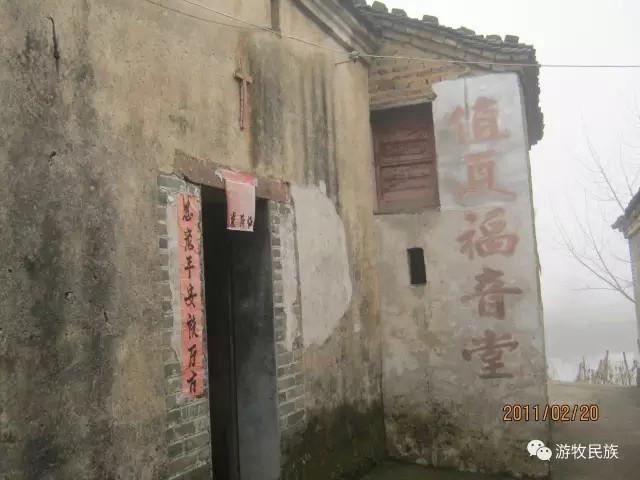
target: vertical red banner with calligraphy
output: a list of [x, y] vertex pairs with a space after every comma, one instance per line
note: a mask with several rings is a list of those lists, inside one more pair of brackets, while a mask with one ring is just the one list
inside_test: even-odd
[[186, 396], [198, 397], [204, 395], [204, 358], [202, 334], [203, 330], [203, 316], [201, 266], [201, 205], [199, 196], [184, 194], [179, 194], [177, 207], [179, 228], [178, 245], [180, 276], [181, 326], [182, 350], [182, 391]]

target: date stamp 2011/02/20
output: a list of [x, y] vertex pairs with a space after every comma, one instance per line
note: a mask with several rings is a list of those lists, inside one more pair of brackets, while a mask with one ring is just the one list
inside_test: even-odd
[[522, 404], [507, 404], [503, 406], [503, 421], [506, 422], [552, 421], [557, 422], [571, 422], [575, 421], [588, 422], [597, 422], [600, 418], [600, 412], [598, 404], [573, 404], [575, 405], [561, 404], [532, 405]]

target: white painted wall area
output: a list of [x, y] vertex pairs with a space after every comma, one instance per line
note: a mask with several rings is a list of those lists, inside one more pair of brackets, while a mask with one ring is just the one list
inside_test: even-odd
[[[525, 121], [518, 77], [515, 73], [496, 74], [442, 82], [433, 86], [437, 96], [433, 104], [433, 110], [437, 149], [441, 207], [443, 211], [475, 206], [508, 205], [516, 202], [530, 204], [530, 185], [528, 161], [528, 145], [525, 133]], [[484, 155], [491, 152], [485, 159], [494, 161], [494, 189], [476, 194], [463, 194], [468, 184], [467, 171], [469, 162], [464, 158], [473, 155]], [[495, 136], [490, 125], [496, 113]], [[462, 132], [466, 138], [466, 142], [459, 142], [459, 136]], [[462, 109], [464, 115], [454, 113], [458, 107]], [[493, 137], [497, 140], [483, 140]], [[511, 194], [517, 194], [515, 201]], [[491, 103], [492, 107], [482, 106]]]
[[[438, 97], [433, 105], [441, 208], [414, 213], [376, 216], [383, 333], [383, 390], [388, 443], [391, 454], [425, 463], [471, 471], [510, 472], [515, 474], [546, 475], [547, 466], [536, 458], [530, 458], [523, 447], [533, 437], [544, 441], [549, 438], [548, 424], [541, 422], [503, 423], [504, 404], [545, 404], [547, 400], [544, 337], [537, 268], [524, 117], [518, 77], [514, 74], [496, 74], [444, 82], [434, 85]], [[424, 248], [427, 274], [427, 286], [410, 286], [406, 249], [414, 247]], [[496, 349], [488, 350], [489, 335], [495, 335]]]
[[336, 328], [350, 305], [352, 294], [352, 286], [344, 225], [333, 203], [319, 187], [313, 186], [304, 187], [292, 186], [291, 191], [296, 213], [296, 229], [300, 270], [300, 283], [303, 324], [303, 337], [305, 346], [313, 344], [322, 345]]

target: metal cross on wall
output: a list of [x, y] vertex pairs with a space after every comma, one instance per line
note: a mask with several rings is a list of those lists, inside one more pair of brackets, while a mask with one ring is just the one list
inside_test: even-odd
[[239, 118], [240, 128], [242, 131], [245, 127], [249, 107], [248, 103], [249, 99], [249, 85], [251, 85], [253, 81], [252, 77], [245, 71], [243, 62], [240, 62], [240, 64], [234, 75], [235, 79], [240, 82], [240, 109]]

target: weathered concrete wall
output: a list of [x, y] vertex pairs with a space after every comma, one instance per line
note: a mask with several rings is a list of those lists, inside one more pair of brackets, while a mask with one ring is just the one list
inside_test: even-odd
[[[202, 9], [180, 2], [159, 2], [186, 15], [148, 3], [119, 0], [8, 0], [0, 3], [0, 96], [0, 166], [7, 180], [0, 184], [1, 256], [0, 426], [2, 430], [1, 472], [9, 478], [165, 478], [191, 470], [184, 442], [193, 438], [170, 438], [173, 418], [191, 414], [171, 401], [174, 372], [165, 353], [171, 337], [161, 333], [166, 319], [161, 305], [171, 292], [158, 290], [157, 281], [168, 280], [162, 250], [166, 234], [157, 223], [158, 174], [173, 174], [177, 149], [200, 160], [314, 189], [323, 188], [345, 230], [339, 242], [350, 265], [336, 267], [351, 283], [350, 299], [341, 318], [328, 320], [321, 336], [311, 333], [303, 363], [296, 352], [296, 380], [304, 383], [304, 416], [288, 443], [287, 478], [329, 478], [361, 468], [383, 453], [383, 427], [380, 412], [380, 341], [372, 218], [373, 192], [366, 66], [358, 64], [335, 65], [343, 57], [260, 30], [244, 28]], [[281, 2], [282, 30], [336, 50], [341, 46], [304, 15], [293, 0]], [[270, 25], [268, 0], [214, 1], [202, 3], [256, 24]], [[244, 132], [238, 128], [238, 85], [233, 76], [241, 58], [253, 77], [250, 125]], [[285, 298], [289, 298], [297, 279], [309, 278], [312, 261], [282, 269]], [[295, 325], [304, 338], [304, 326], [285, 317], [285, 325]], [[298, 334], [284, 331], [293, 350]], [[287, 314], [305, 316], [289, 304]], [[314, 233], [299, 232], [298, 241]], [[287, 261], [296, 255], [282, 251]]]
[[[545, 404], [547, 399], [543, 331], [530, 188], [527, 144], [518, 78], [514, 73], [458, 79], [435, 84], [434, 114], [441, 209], [411, 214], [381, 215], [376, 217], [379, 245], [379, 263], [383, 332], [383, 390], [388, 446], [392, 455], [430, 464], [466, 470], [541, 475], [548, 471], [545, 464], [524, 451], [529, 439], [548, 440], [548, 424], [541, 422], [503, 423], [504, 404]], [[428, 283], [424, 286], [410, 286], [406, 249], [414, 247], [424, 248]], [[488, 349], [494, 333], [494, 348]]]

